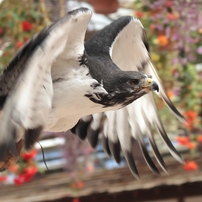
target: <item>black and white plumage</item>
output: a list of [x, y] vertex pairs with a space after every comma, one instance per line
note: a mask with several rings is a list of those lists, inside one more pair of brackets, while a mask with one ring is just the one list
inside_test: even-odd
[[84, 44], [84, 37], [92, 12], [85, 8], [81, 8], [68, 13], [65, 17], [45, 29], [28, 42], [16, 55], [0, 77], [0, 109], [2, 110], [0, 126], [0, 157], [1, 168], [7, 168], [6, 164], [1, 164], [11, 157], [19, 157], [18, 143], [23, 141], [26, 149], [30, 148], [38, 138], [41, 131], [66, 131], [70, 129], [82, 139], [87, 136], [92, 146], [96, 146], [98, 135], [102, 134], [104, 148], [108, 155], [112, 154], [118, 163], [121, 149], [133, 174], [137, 177], [138, 173], [132, 154], [132, 138], [138, 140], [144, 157], [150, 168], [155, 172], [159, 172], [148, 153], [144, 145], [143, 134], [148, 136], [155, 155], [161, 167], [165, 170], [165, 165], [153, 138], [151, 128], [154, 124], [174, 157], [181, 162], [183, 161], [167, 136], [162, 124], [155, 105], [151, 91], [158, 91], [160, 96], [180, 120], [185, 120], [167, 96], [155, 69], [150, 61], [149, 52], [149, 47], [144, 29], [139, 20], [129, 16], [120, 18], [96, 34]]

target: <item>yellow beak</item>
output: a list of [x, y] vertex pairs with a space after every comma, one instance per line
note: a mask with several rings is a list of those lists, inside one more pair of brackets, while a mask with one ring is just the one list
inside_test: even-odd
[[149, 86], [150, 85], [154, 82], [153, 81], [151, 78], [147, 78], [146, 80], [146, 84], [147, 82]]

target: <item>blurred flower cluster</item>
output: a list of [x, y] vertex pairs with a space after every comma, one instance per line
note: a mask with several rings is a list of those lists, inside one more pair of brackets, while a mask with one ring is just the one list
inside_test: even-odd
[[185, 65], [189, 62], [194, 63], [202, 62], [202, 58], [200, 56], [202, 53], [202, 34], [202, 4], [200, 0], [191, 0], [193, 1], [185, 0], [177, 0], [179, 1], [171, 0], [155, 0], [157, 1], [149, 0], [144, 0], [143, 6], [143, 10], [147, 10], [149, 14], [149, 18], [147, 18], [151, 20], [150, 28], [156, 33], [157, 37], [157, 42], [161, 48], [172, 51], [176, 51], [177, 55], [172, 60], [173, 64], [180, 64]]
[[[197, 135], [182, 136], [178, 136], [177, 135], [176, 140], [178, 143], [179, 144], [185, 147], [190, 150], [190, 153], [193, 154], [198, 150], [201, 150], [202, 146], [202, 134], [195, 134]], [[186, 160], [185, 163], [184, 168], [186, 171], [190, 171], [197, 170], [198, 168], [198, 166], [196, 162], [192, 160]]]
[[35, 155], [36, 157], [37, 151], [38, 150], [34, 149], [29, 152], [24, 152], [21, 154], [21, 158], [20, 162], [16, 165], [15, 165], [10, 168], [10, 172], [11, 172], [15, 173], [16, 177], [14, 178], [14, 182], [16, 185], [20, 185], [31, 180], [35, 175], [37, 172], [37, 168], [36, 164], [34, 160]]
[[12, 183], [17, 185], [21, 185], [27, 182], [28, 182], [37, 174], [38, 170], [36, 163], [34, 159], [37, 153], [37, 151], [38, 150], [34, 149], [28, 152], [22, 152], [21, 157], [21, 158], [18, 163], [19, 164], [12, 165], [6, 173], [2, 175], [0, 175], [0, 182], [8, 183]]
[[41, 30], [50, 23], [46, 7], [44, 4], [44, 1], [33, 1], [25, 0], [21, 1], [7, 0], [0, 3], [0, 11], [1, 9], [0, 16], [0, 73], [4, 67], [5, 68], [8, 63], [18, 50], [18, 49], [22, 47], [24, 43], [28, 40], [35, 34]]
[[[146, 0], [142, 1], [136, 0], [134, 3], [135, 16], [141, 20], [147, 32], [151, 51], [151, 58], [157, 68], [161, 78], [164, 84], [167, 89], [168, 95], [173, 102], [180, 108], [187, 120], [187, 129], [191, 131], [195, 129], [200, 129], [201, 121], [201, 103], [202, 95], [201, 90], [202, 68], [202, 2], [199, 0], [177, 0], [179, 1], [171, 0]], [[166, 113], [162, 102], [158, 103], [163, 117]], [[167, 120], [170, 125], [173, 123], [171, 119]]]

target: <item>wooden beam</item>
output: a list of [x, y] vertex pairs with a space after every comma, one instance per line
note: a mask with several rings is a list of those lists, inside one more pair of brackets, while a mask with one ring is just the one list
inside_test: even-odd
[[[110, 194], [108, 193], [94, 194], [79, 198], [80, 202], [104, 202], [102, 201], [109, 202], [113, 201], [120, 202], [130, 202], [139, 201], [137, 202], [165, 199], [178, 199], [178, 202], [184, 202], [184, 199], [189, 196], [197, 196], [201, 195], [202, 197], [202, 191], [201, 193], [202, 187], [202, 182], [196, 182], [192, 183], [188, 183], [178, 186], [174, 185], [170, 186], [163, 185], [165, 186], [156, 187], [151, 189], [143, 189], [132, 191], [126, 191], [119, 193], [114, 193]], [[62, 198], [64, 199], [57, 200], [57, 202], [72, 202], [72, 198]]]

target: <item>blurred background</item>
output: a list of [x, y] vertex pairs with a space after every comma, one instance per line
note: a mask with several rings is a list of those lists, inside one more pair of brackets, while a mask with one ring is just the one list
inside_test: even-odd
[[[0, 173], [0, 200], [10, 202], [15, 201], [57, 201], [84, 202], [99, 201], [134, 202], [138, 201], [169, 202], [195, 202], [202, 201], [202, 130], [201, 126], [202, 106], [202, 87], [201, 83], [202, 75], [202, 0], [88, 0], [84, 1], [70, 0], [0, 0], [0, 72], [4, 69], [15, 54], [29, 39], [44, 28], [64, 15], [70, 10], [81, 7], [89, 7], [94, 13], [86, 34], [86, 40], [99, 30], [117, 18], [126, 15], [130, 15], [140, 19], [146, 30], [149, 41], [151, 58], [156, 67], [170, 98], [186, 118], [187, 124], [180, 123], [169, 111], [162, 101], [157, 97], [156, 101], [160, 115], [173, 144], [186, 160], [186, 165], [181, 165], [173, 159], [156, 133], [155, 138], [166, 163], [169, 175], [162, 172], [161, 176], [157, 176], [149, 170], [143, 160], [138, 147], [135, 148], [136, 163], [140, 174], [140, 181], [134, 179], [127, 166], [124, 157], [119, 165], [103, 152], [101, 142], [93, 151], [87, 141], [81, 141], [74, 135], [69, 132], [63, 133], [43, 133], [40, 140], [30, 152], [23, 152], [19, 164], [12, 166], [6, 173]], [[148, 150], [153, 157], [147, 138], [145, 138]]]

